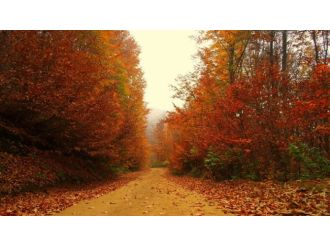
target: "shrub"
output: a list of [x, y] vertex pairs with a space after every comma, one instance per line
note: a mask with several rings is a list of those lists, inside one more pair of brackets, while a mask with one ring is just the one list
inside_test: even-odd
[[204, 160], [204, 165], [207, 169], [207, 170], [211, 172], [212, 175], [214, 175], [217, 168], [220, 164], [220, 158], [216, 153], [211, 150], [209, 150]]
[[214, 179], [219, 180], [234, 179], [242, 177], [241, 171], [243, 164], [243, 152], [239, 149], [229, 149], [221, 155], [218, 154], [211, 149], [210, 148], [204, 160], [204, 165], [211, 174]]
[[314, 147], [310, 147], [304, 143], [291, 143], [288, 148], [290, 156], [302, 166], [300, 177], [303, 178], [322, 178], [330, 176], [330, 161], [318, 148]]

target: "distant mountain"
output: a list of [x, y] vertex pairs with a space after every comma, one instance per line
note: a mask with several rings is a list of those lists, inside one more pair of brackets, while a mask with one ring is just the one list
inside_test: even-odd
[[146, 132], [148, 140], [152, 143], [154, 139], [153, 135], [154, 129], [156, 125], [161, 119], [165, 117], [167, 112], [166, 110], [156, 109], [150, 109], [150, 111], [147, 118], [148, 123], [147, 126]]

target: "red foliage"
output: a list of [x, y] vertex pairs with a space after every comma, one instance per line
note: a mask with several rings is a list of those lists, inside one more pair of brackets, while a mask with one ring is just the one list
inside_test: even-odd
[[[169, 161], [170, 167], [177, 172], [189, 172], [203, 174], [225, 173], [225, 178], [250, 177], [261, 179], [272, 178], [284, 180], [300, 177], [301, 160], [297, 160], [290, 154], [289, 145], [299, 143], [305, 144], [312, 150], [320, 150], [319, 154], [325, 156], [324, 160], [329, 158], [330, 152], [329, 132], [330, 100], [329, 86], [330, 82], [329, 66], [325, 64], [306, 64], [310, 69], [308, 74], [304, 63], [298, 64], [292, 59], [297, 51], [293, 49], [278, 54], [274, 51], [268, 52], [268, 43], [275, 42], [279, 35], [272, 38], [265, 32], [225, 31], [208, 31], [201, 37], [209, 42], [201, 51], [201, 57], [204, 65], [199, 68], [199, 77], [194, 81], [188, 75], [186, 80], [190, 80], [192, 87], [187, 86], [185, 81], [182, 88], [177, 89], [176, 95], [186, 95], [184, 107], [170, 114], [165, 121], [167, 125], [166, 131], [171, 134], [169, 146], [173, 146], [173, 151], [165, 159]], [[292, 31], [289, 45], [300, 39]], [[286, 60], [280, 61], [279, 57], [287, 56], [288, 52], [291, 56]], [[308, 50], [304, 50], [305, 56], [309, 56]], [[329, 172], [324, 172], [324, 176], [330, 176]]]
[[147, 110], [144, 105], [143, 94], [145, 83], [140, 69], [138, 56], [139, 50], [134, 40], [127, 31], [0, 31], [1, 44], [0, 49], [0, 120], [7, 122], [23, 130], [38, 140], [38, 148], [70, 154], [74, 153], [102, 160], [106, 160], [110, 165], [114, 165], [137, 168], [146, 162], [147, 154], [147, 145], [144, 132]]

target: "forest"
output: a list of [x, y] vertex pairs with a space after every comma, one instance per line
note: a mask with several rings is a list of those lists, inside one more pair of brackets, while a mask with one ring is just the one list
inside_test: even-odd
[[[330, 69], [329, 64], [330, 30], [217, 30], [199, 31], [194, 38], [198, 46], [195, 57], [199, 62], [192, 72], [178, 76], [177, 84], [172, 84], [173, 98], [182, 102], [182, 106], [174, 105], [174, 110], [166, 112], [149, 109], [145, 97], [146, 82], [140, 60], [141, 48], [129, 31], [0, 31], [0, 215], [228, 215], [330, 215]], [[154, 123], [160, 115], [161, 121]]]
[[174, 87], [175, 97], [184, 101], [184, 107], [178, 107], [159, 123], [155, 131], [157, 143], [154, 149], [159, 160], [166, 163], [174, 174], [190, 174], [197, 177], [207, 177], [218, 181], [231, 179], [270, 180], [286, 181], [290, 180], [326, 178], [330, 176], [330, 100], [329, 31], [288, 31], [202, 31], [196, 39], [200, 46], [198, 54], [202, 62], [193, 72], [179, 78], [179, 86]]

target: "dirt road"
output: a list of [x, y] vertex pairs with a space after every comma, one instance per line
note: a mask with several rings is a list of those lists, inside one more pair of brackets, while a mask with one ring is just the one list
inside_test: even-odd
[[87, 201], [82, 201], [77, 204], [70, 207], [56, 215], [99, 215], [104, 216], [108, 215], [115, 216], [144, 216], [151, 215], [156, 216], [163, 215], [167, 216], [174, 215], [225, 215], [215, 202], [207, 201], [201, 194], [187, 190], [168, 180], [164, 177], [165, 169], [158, 168], [154, 168], [140, 177], [117, 190], [95, 199]]

